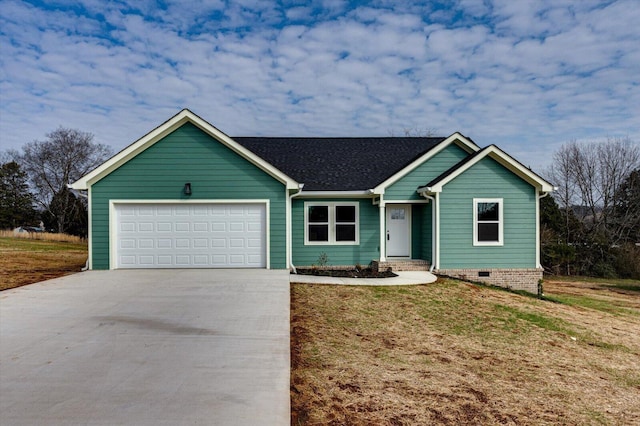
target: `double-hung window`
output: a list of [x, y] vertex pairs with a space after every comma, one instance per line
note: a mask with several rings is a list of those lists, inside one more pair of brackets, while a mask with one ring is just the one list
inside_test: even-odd
[[473, 200], [473, 217], [474, 221], [473, 238], [473, 244], [477, 246], [499, 246], [503, 245], [503, 198], [495, 198], [489, 199], [479, 198]]
[[331, 244], [354, 245], [359, 243], [358, 203], [348, 202], [305, 202], [305, 245], [323, 245]]

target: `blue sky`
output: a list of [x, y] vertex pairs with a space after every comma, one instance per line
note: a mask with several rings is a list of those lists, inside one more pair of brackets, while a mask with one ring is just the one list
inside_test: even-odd
[[429, 130], [444, 137], [458, 130], [482, 146], [494, 143], [538, 171], [549, 163], [552, 152], [568, 140], [590, 141], [621, 136], [640, 142], [640, 4], [639, 0], [595, 1], [458, 0], [429, 2], [312, 0], [304, 1], [240, 0], [198, 0], [130, 1], [78, 0], [28, 1], [0, 0], [0, 150], [17, 148], [63, 125], [94, 133], [96, 141], [120, 150], [186, 106], [229, 135], [310, 136], [377, 136], [404, 135], [404, 129]]

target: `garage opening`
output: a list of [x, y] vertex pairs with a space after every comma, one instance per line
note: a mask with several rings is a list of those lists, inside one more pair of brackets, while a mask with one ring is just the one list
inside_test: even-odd
[[267, 266], [266, 257], [266, 203], [115, 203], [115, 210], [115, 260], [115, 268], [263, 268]]

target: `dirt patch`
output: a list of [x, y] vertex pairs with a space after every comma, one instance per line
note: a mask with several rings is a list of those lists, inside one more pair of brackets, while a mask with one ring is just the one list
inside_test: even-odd
[[[613, 312], [574, 304], [546, 301], [452, 280], [440, 280], [434, 284], [409, 287], [354, 287], [296, 284], [292, 286], [291, 356], [292, 364], [291, 389], [292, 424], [311, 425], [500, 424], [640, 424], [640, 332], [640, 309], [635, 307], [638, 295], [627, 295], [607, 290], [593, 290], [617, 295], [615, 300], [607, 302]], [[545, 283], [545, 293], [554, 295], [554, 284]]]
[[0, 238], [0, 290], [4, 290], [38, 282], [78, 272], [84, 267], [87, 259], [87, 248], [86, 243], [56, 242], [48, 241], [37, 241], [13, 238]]

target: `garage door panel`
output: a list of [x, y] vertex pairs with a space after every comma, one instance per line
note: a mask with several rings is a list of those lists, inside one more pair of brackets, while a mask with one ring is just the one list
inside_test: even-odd
[[208, 232], [208, 229], [209, 227], [207, 222], [195, 222], [193, 225], [193, 230], [196, 232]]
[[211, 231], [214, 232], [226, 232], [227, 228], [226, 223], [211, 222]]
[[159, 238], [155, 241], [157, 241], [157, 248], [160, 249], [172, 249], [173, 247], [172, 240], [167, 238]]
[[208, 239], [200, 238], [197, 238], [193, 239], [193, 247], [196, 248], [209, 248], [209, 243]]
[[189, 222], [176, 222], [175, 225], [175, 231], [178, 232], [189, 232], [190, 230], [190, 226]]
[[168, 222], [158, 222], [156, 225], [156, 231], [159, 232], [171, 232], [172, 230], [172, 223]]
[[266, 213], [264, 204], [217, 204], [182, 205], [174, 204], [117, 204], [115, 209], [116, 217], [116, 268], [160, 268], [262, 267], [266, 267]]
[[150, 238], [143, 238], [138, 240], [138, 248], [143, 249], [154, 249], [155, 247], [155, 240]]
[[226, 245], [227, 240], [222, 238], [215, 238], [211, 240], [213, 249], [214, 248], [223, 248], [227, 247], [227, 243]]
[[190, 240], [187, 238], [176, 238], [175, 243], [175, 248], [180, 249], [186, 249], [190, 248]]
[[123, 232], [134, 232], [136, 228], [136, 224], [133, 222], [124, 221], [120, 223], [120, 231]]
[[145, 233], [149, 233], [154, 232], [154, 227], [153, 223], [149, 222], [139, 222], [138, 225], [138, 232]]

